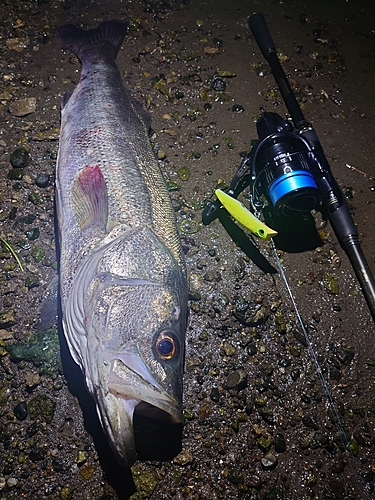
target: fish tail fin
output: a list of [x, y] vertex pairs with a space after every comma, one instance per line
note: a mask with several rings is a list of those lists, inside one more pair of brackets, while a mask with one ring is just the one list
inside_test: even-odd
[[58, 35], [60, 39], [75, 55], [81, 59], [81, 55], [88, 46], [102, 42], [107, 42], [114, 59], [115, 59], [123, 41], [127, 27], [126, 21], [122, 20], [104, 21], [95, 29], [85, 31], [72, 25], [65, 25], [56, 29]]

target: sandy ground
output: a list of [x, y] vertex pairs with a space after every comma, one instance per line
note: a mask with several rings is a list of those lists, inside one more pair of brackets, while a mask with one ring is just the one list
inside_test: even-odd
[[[286, 72], [307, 119], [313, 123], [339, 185], [347, 197], [370, 268], [375, 272], [375, 238], [372, 232], [375, 212], [375, 170], [374, 166], [375, 104], [374, 92], [375, 10], [374, 2], [343, 0], [294, 2], [212, 1], [169, 2], [115, 1], [1, 1], [0, 167], [0, 233], [18, 254], [24, 272], [3, 245], [1, 261], [0, 456], [0, 499], [113, 499], [118, 498], [187, 499], [373, 499], [375, 466], [374, 323], [352, 268], [328, 223], [319, 233], [292, 221], [281, 221], [276, 245], [288, 282], [309, 336], [314, 356], [308, 346], [280, 272], [269, 272], [277, 267], [270, 245], [248, 235], [236, 244], [218, 220], [206, 227], [201, 225], [202, 208], [219, 183], [228, 184], [256, 134], [255, 121], [262, 108], [287, 116], [273, 78], [248, 28], [248, 16], [256, 10], [264, 13]], [[70, 23], [91, 29], [104, 19], [128, 18], [131, 26], [117, 61], [129, 90], [150, 111], [155, 146], [165, 178], [181, 187], [171, 194], [179, 208], [176, 214], [186, 254], [191, 294], [184, 383], [184, 428], [170, 435], [137, 422], [141, 460], [129, 472], [119, 469], [102, 435], [90, 397], [85, 393], [81, 376], [62, 343], [63, 368], [26, 349], [17, 357], [9, 346], [33, 340], [50, 355], [59, 351], [55, 337], [34, 340], [43, 295], [56, 270], [53, 206], [53, 179], [58, 142], [59, 104], [64, 91], [72, 91], [79, 78], [80, 63], [65, 50], [57, 38], [53, 27]], [[16, 173], [10, 162], [12, 153], [21, 146], [27, 150], [31, 161]], [[25, 97], [32, 112], [18, 116], [17, 103]], [[221, 74], [227, 88], [221, 93], [211, 87]], [[49, 175], [50, 183], [42, 188], [40, 174]], [[242, 105], [244, 112], [233, 112], [233, 105]]]

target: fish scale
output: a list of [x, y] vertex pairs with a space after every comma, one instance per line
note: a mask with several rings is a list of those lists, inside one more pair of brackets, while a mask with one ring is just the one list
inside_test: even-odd
[[150, 118], [124, 87], [115, 59], [125, 34], [126, 24], [121, 21], [107, 21], [94, 30], [84, 31], [69, 25], [57, 29], [60, 39], [80, 58], [82, 65], [81, 78], [74, 92], [63, 98], [61, 128], [56, 177], [56, 203], [60, 250], [60, 289], [63, 331], [73, 358], [83, 371], [87, 388], [95, 401], [99, 418], [115, 455], [124, 466], [132, 466], [137, 456], [133, 428], [133, 414], [141, 403], [142, 413], [156, 419], [162, 418], [174, 423], [182, 422], [182, 381], [187, 313], [187, 294], [186, 271], [171, 200], [148, 137]]

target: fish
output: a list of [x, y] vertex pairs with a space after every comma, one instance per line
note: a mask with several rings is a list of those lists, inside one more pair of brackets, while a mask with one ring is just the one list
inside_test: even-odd
[[150, 142], [150, 115], [125, 87], [115, 60], [125, 37], [127, 25], [123, 20], [103, 21], [97, 28], [86, 31], [72, 25], [57, 27], [57, 33], [64, 46], [72, 51], [81, 61], [81, 76], [74, 91], [63, 96], [61, 106], [61, 123], [56, 172], [55, 200], [60, 251], [59, 264], [59, 285], [63, 331], [72, 357], [82, 370], [87, 389], [93, 398], [102, 428], [119, 462], [129, 468], [137, 459], [133, 421], [135, 412], [173, 423], [182, 423], [182, 391], [187, 315], [187, 289], [186, 268], [170, 196]]

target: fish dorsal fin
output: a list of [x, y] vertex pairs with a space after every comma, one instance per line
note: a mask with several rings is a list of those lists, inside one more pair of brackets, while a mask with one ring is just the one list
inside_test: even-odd
[[108, 217], [108, 197], [106, 184], [102, 173], [98, 165], [94, 166], [85, 166], [74, 181], [72, 191], [72, 200], [74, 215], [81, 230], [83, 230], [94, 227], [105, 231]]

